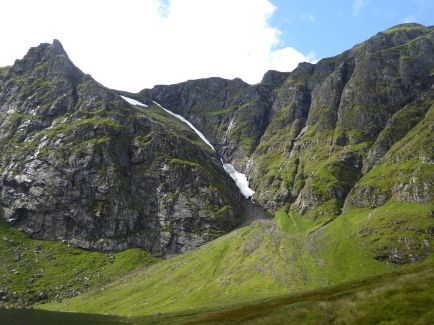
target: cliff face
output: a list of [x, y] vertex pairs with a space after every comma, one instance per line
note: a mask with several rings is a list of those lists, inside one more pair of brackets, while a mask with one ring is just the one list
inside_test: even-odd
[[63, 240], [79, 247], [102, 250], [120, 250], [129, 247], [142, 247], [157, 255], [188, 250], [231, 230], [242, 222], [242, 198], [234, 182], [225, 172], [217, 155], [187, 126], [169, 115], [155, 105], [147, 108], [131, 105], [114, 92], [104, 87], [74, 66], [58, 41], [31, 49], [22, 60], [17, 60], [13, 66], [0, 70], [0, 215], [13, 226], [34, 238]]
[[[248, 175], [255, 199], [270, 212], [284, 211], [295, 226], [297, 219], [310, 230], [329, 223], [338, 216], [362, 209], [385, 209], [396, 204], [414, 204], [422, 219], [395, 220], [396, 213], [383, 226], [395, 233], [382, 244], [370, 244], [376, 257], [393, 261], [413, 261], [429, 255], [432, 248], [432, 216], [425, 213], [433, 204], [433, 150], [432, 145], [434, 104], [434, 28], [413, 24], [405, 24], [388, 29], [338, 56], [321, 60], [316, 64], [303, 63], [290, 73], [268, 71], [259, 85], [249, 85], [239, 79], [229, 80], [214, 78], [189, 81], [180, 84], [146, 89], [137, 94], [109, 90], [78, 70], [70, 61], [59, 42], [39, 45], [11, 67], [0, 69], [0, 213], [10, 224], [35, 238], [65, 240], [81, 247], [103, 250], [119, 250], [132, 246], [142, 247], [158, 255], [191, 249], [235, 228], [242, 223], [242, 216], [255, 213], [255, 207], [242, 198], [234, 183], [221, 167], [220, 156]], [[188, 126], [161, 110], [153, 100], [192, 122], [215, 146], [217, 153], [213, 152]], [[146, 108], [128, 104], [118, 94], [125, 95], [150, 105]], [[374, 236], [379, 230], [360, 228], [355, 235]]]
[[147, 102], [155, 100], [189, 119], [211, 139], [222, 156], [248, 175], [257, 200], [272, 212], [282, 207], [313, 220], [327, 216], [340, 214], [342, 210], [355, 207], [377, 207], [388, 201], [428, 203], [433, 201], [433, 177], [432, 134], [434, 91], [434, 28], [413, 24], [404, 24], [388, 29], [338, 56], [321, 60], [316, 64], [303, 63], [291, 73], [268, 72], [259, 84], [250, 86], [237, 79], [227, 80], [215, 78], [190, 81], [176, 85], [155, 87], [130, 95]]
[[[433, 121], [434, 117], [434, 28], [415, 24], [402, 24], [384, 31], [338, 56], [321, 60], [316, 64], [302, 63], [291, 73], [267, 72], [260, 84], [248, 85], [238, 80], [207, 79], [190, 81], [176, 85], [155, 87], [130, 95], [145, 102], [155, 100], [191, 120], [207, 135], [221, 156], [247, 174], [252, 189], [256, 191], [254, 198], [270, 212], [276, 212], [276, 219], [292, 232], [306, 232], [316, 237], [328, 229], [336, 228], [348, 218], [359, 224], [347, 234], [356, 242], [361, 242], [375, 259], [395, 263], [406, 263], [423, 259], [432, 253], [433, 215], [434, 191]], [[365, 212], [367, 216], [367, 222], [359, 219]], [[342, 216], [338, 224], [332, 221]], [[342, 233], [329, 234], [339, 237]]]

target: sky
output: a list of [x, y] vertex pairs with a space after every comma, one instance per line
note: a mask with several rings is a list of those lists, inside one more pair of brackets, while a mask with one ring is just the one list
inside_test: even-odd
[[170, 84], [192, 79], [216, 76], [230, 79], [239, 77], [250, 83], [258, 83], [267, 70], [292, 71], [301, 61], [315, 62], [319, 59], [339, 54], [380, 31], [404, 22], [416, 22], [426, 25], [434, 25], [434, 0], [315, 0], [148, 0], [0, 0], [0, 40], [2, 47], [0, 54], [0, 66], [12, 65], [15, 59], [22, 58], [29, 48], [43, 42], [51, 42], [55, 38], [60, 40], [72, 61], [83, 71], [92, 75], [96, 80], [109, 87], [133, 92], [159, 84]]

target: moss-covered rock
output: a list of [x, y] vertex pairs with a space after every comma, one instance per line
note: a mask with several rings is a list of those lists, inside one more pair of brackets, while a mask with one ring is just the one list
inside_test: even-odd
[[102, 86], [74, 66], [58, 41], [30, 49], [23, 59], [18, 61], [3, 74], [0, 86], [0, 145], [2, 152], [0, 159], [0, 215], [13, 226], [34, 238], [66, 241], [73, 246], [106, 251], [121, 250], [131, 247], [141, 247], [157, 255], [189, 250], [233, 229], [242, 222], [242, 198], [232, 179], [226, 174], [218, 158], [189, 127], [155, 106], [145, 109], [131, 105], [114, 92]]

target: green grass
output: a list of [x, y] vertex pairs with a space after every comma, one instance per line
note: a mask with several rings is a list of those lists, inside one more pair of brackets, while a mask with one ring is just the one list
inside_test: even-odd
[[216, 116], [229, 114], [234, 112], [237, 108], [237, 107], [233, 106], [235, 107], [230, 107], [222, 109], [211, 111], [210, 111], [203, 113], [203, 115], [208, 116]]
[[[129, 249], [118, 253], [108, 254], [77, 249], [59, 242], [36, 240], [30, 239], [25, 235], [0, 221], [0, 249], [2, 253], [0, 257], [0, 290], [10, 297], [14, 292], [17, 297], [14, 302], [9, 299], [6, 301], [0, 300], [0, 306], [24, 305], [26, 300], [36, 302], [40, 293], [46, 293], [49, 300], [56, 299], [60, 300], [100, 286], [124, 275], [140, 266], [146, 265], [154, 261], [147, 252], [140, 249]], [[109, 254], [114, 257], [113, 264], [109, 258]]]
[[291, 247], [290, 238], [286, 234], [281, 232], [272, 223], [258, 223], [252, 226], [242, 228], [209, 243], [194, 251], [174, 257], [163, 262], [136, 272], [109, 286], [105, 287], [103, 292], [96, 291], [88, 295], [59, 304], [43, 305], [39, 308], [61, 310], [91, 312], [113, 313], [121, 315], [137, 315], [163, 311], [176, 311], [188, 309], [194, 306], [202, 306], [227, 303], [234, 300], [247, 300], [253, 297], [263, 297], [276, 293], [283, 293], [289, 290], [287, 284], [291, 277], [290, 271], [286, 272], [286, 267], [289, 262], [286, 258], [281, 258], [277, 252], [284, 246]]
[[197, 163], [192, 161], [179, 159], [177, 158], [170, 158], [169, 157], [168, 162], [173, 165], [183, 166], [187, 166], [193, 168], [198, 168], [201, 166]]
[[246, 304], [237, 304], [228, 308], [208, 310], [197, 310], [187, 313], [171, 314], [137, 318], [131, 319], [132, 323], [139, 324], [223, 324], [231, 323], [238, 324], [381, 324], [432, 324], [434, 317], [434, 264], [413, 269], [381, 275], [322, 289], [299, 294], [283, 296], [256, 301]]
[[274, 219], [279, 228], [284, 231], [289, 232], [290, 229], [294, 226], [291, 221], [290, 217], [289, 217], [287, 212], [285, 208], [282, 208], [275, 212], [275, 214]]
[[[37, 306], [42, 309], [62, 311], [97, 313], [107, 313], [126, 316], [134, 316], [178, 312], [192, 309], [217, 308], [280, 294], [295, 293], [364, 278], [368, 276], [407, 268], [398, 264], [374, 258], [394, 248], [401, 250], [404, 257], [420, 254], [422, 260], [432, 253], [432, 245], [424, 246], [430, 235], [424, 230], [432, 226], [429, 205], [389, 203], [377, 209], [352, 209], [344, 212], [340, 217], [319, 222], [310, 222], [301, 216], [289, 214], [280, 209], [275, 216], [276, 223], [269, 221], [260, 221], [236, 230], [209, 243], [196, 250], [164, 260], [130, 274], [102, 288], [65, 301], [59, 304], [54, 303]], [[412, 249], [406, 249], [405, 237], [412, 238]], [[428, 263], [426, 259], [418, 263]]]
[[5, 77], [8, 73], [11, 67], [9, 66], [5, 67], [0, 67], [0, 78], [1, 78]]
[[386, 30], [382, 33], [389, 34], [394, 33], [398, 31], [408, 31], [412, 30], [425, 29], [425, 27], [419, 24], [413, 23], [409, 23], [407, 24], [403, 24], [397, 25]]

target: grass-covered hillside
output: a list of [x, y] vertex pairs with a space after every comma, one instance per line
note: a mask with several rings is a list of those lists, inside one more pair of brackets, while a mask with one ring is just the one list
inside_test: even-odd
[[399, 272], [367, 278], [361, 281], [347, 282], [340, 285], [293, 295], [288, 295], [241, 304], [225, 308], [165, 315], [157, 315], [146, 317], [133, 318], [131, 323], [138, 324], [270, 324], [380, 324], [410, 324], [429, 325], [433, 323], [434, 317], [434, 267], [430, 265]]
[[16, 306], [23, 307], [33, 303], [51, 300], [61, 300], [87, 291], [106, 284], [135, 269], [152, 263], [155, 259], [142, 249], [131, 249], [118, 253], [112, 254], [80, 250], [63, 243], [48, 241], [33, 240], [1, 221], [0, 223], [0, 307]]
[[[406, 268], [383, 258], [382, 252], [392, 239], [402, 243], [401, 249], [407, 254], [421, 255], [432, 249], [428, 234], [422, 232], [432, 221], [430, 206], [411, 204], [389, 204], [380, 208], [351, 210], [327, 224], [313, 227], [302, 223], [303, 219], [290, 219], [284, 211], [279, 211], [274, 221], [259, 221], [230, 233], [193, 251], [157, 263], [134, 272], [100, 290], [96, 290], [63, 302], [42, 305], [38, 307], [51, 310], [114, 314], [129, 316], [174, 312], [193, 309], [226, 306], [261, 298], [319, 288], [382, 273]], [[425, 259], [425, 264], [431, 264], [430, 260]]]

